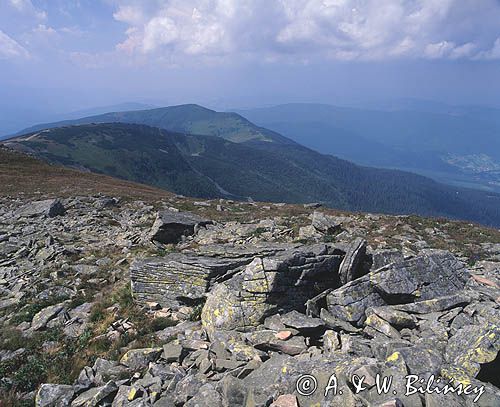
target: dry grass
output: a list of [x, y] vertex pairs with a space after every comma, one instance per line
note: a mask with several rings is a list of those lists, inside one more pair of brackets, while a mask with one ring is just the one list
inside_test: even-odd
[[94, 195], [99, 193], [112, 196], [122, 196], [149, 201], [156, 201], [167, 198], [172, 197], [172, 193], [152, 187], [97, 174], [83, 172], [59, 166], [51, 165], [25, 154], [8, 149], [0, 146], [0, 196], [23, 197], [65, 197], [79, 195]]

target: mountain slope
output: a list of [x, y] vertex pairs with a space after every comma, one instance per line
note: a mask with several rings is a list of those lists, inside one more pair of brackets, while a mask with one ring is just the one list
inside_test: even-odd
[[109, 113], [72, 120], [43, 124], [31, 127], [20, 132], [19, 134], [24, 134], [50, 128], [72, 125], [96, 123], [110, 123], [114, 122], [140, 124], [166, 129], [171, 131], [183, 133], [216, 136], [235, 142], [247, 142], [256, 140], [260, 141], [275, 142], [286, 144], [294, 142], [272, 131], [257, 126], [235, 113], [216, 112], [197, 105], [191, 104], [144, 110], [139, 110]]
[[412, 104], [390, 105], [383, 111], [355, 108], [345, 108], [319, 104], [289, 104], [238, 112], [253, 122], [278, 132], [305, 146], [364, 165], [400, 169], [418, 173], [451, 185], [472, 187], [483, 190], [500, 192], [500, 117], [498, 109], [470, 107], [436, 106], [432, 104]]
[[500, 225], [500, 196], [477, 191], [447, 187], [424, 177], [399, 171], [381, 170], [363, 167], [293, 144], [283, 144], [264, 142], [234, 143], [218, 137], [181, 134], [141, 125], [109, 123], [65, 127], [27, 134], [8, 140], [5, 145], [30, 152], [51, 162], [81, 168], [159, 187], [181, 194], [209, 198], [223, 197], [238, 198], [250, 197], [260, 201], [281, 201], [302, 203], [316, 201], [341, 209], [391, 213], [409, 213], [467, 219], [491, 225]]

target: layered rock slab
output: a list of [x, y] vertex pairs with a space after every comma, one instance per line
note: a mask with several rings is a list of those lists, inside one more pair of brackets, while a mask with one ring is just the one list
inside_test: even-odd
[[365, 319], [365, 312], [368, 308], [394, 304], [403, 304], [433, 299], [454, 294], [464, 289], [469, 276], [464, 264], [458, 260], [449, 252], [437, 250], [427, 250], [418, 256], [388, 265], [350, 282], [340, 288], [329, 293], [326, 297], [328, 311], [336, 317], [359, 326]]
[[293, 310], [304, 311], [306, 301], [326, 289], [339, 286], [338, 270], [343, 257], [332, 245], [313, 245], [303, 247], [277, 254], [273, 257], [257, 257], [240, 272], [227, 281], [216, 285], [208, 296], [202, 314], [202, 323], [209, 334], [219, 330], [250, 331], [261, 323], [267, 316], [279, 313], [285, 313]]

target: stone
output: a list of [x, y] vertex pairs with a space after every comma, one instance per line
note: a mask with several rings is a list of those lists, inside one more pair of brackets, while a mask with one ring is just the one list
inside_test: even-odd
[[472, 379], [476, 377], [481, 368], [481, 364], [489, 363], [495, 360], [500, 350], [500, 325], [488, 324], [484, 327], [472, 325], [466, 326], [458, 330], [447, 343], [445, 354], [447, 365], [441, 369], [441, 375], [446, 378], [454, 380], [461, 383], [470, 383]]
[[393, 263], [398, 263], [404, 261], [404, 257], [402, 253], [397, 250], [392, 249], [388, 250], [377, 250], [371, 253], [372, 263], [371, 267], [371, 271], [375, 271], [383, 267]]
[[182, 358], [183, 352], [183, 346], [179, 344], [174, 343], [170, 342], [172, 343], [164, 344], [163, 349], [162, 357], [167, 363], [176, 362], [180, 363]]
[[244, 406], [247, 398], [247, 390], [244, 385], [243, 381], [230, 375], [226, 375], [221, 382], [222, 393], [224, 405], [229, 407], [230, 406]]
[[204, 375], [198, 374], [194, 375], [188, 375], [183, 378], [176, 384], [175, 389], [175, 403], [181, 405], [186, 402], [197, 394], [203, 385], [207, 383], [207, 379]]
[[215, 389], [214, 385], [210, 384], [206, 384], [201, 386], [198, 392], [194, 397], [187, 401], [184, 407], [223, 407], [223, 402], [221, 394]]
[[363, 239], [357, 238], [350, 243], [347, 249], [346, 253], [342, 262], [339, 269], [340, 282], [343, 285], [359, 277], [364, 273], [363, 270], [362, 264], [366, 254], [366, 248], [367, 242]]
[[49, 384], [42, 384], [39, 389], [36, 395], [35, 402], [35, 407], [66, 407], [70, 405], [75, 393], [73, 387], [69, 385]]
[[49, 200], [34, 201], [26, 205], [17, 212], [17, 215], [21, 217], [28, 217], [45, 216], [51, 218], [57, 216], [64, 215], [66, 211], [63, 205], [59, 199], [47, 199]]
[[158, 303], [163, 307], [178, 309], [186, 304], [190, 305], [202, 300], [218, 279], [248, 263], [252, 260], [246, 257], [228, 258], [221, 258], [191, 254], [171, 253], [161, 258], [147, 258], [134, 260], [130, 268], [131, 286], [134, 298], [139, 302], [146, 304], [152, 302]]
[[103, 386], [90, 389], [79, 395], [71, 404], [72, 407], [92, 407], [103, 404], [106, 399], [111, 402], [118, 389], [118, 387], [112, 380]]
[[343, 331], [352, 333], [356, 333], [360, 332], [360, 329], [355, 327], [349, 323], [341, 319], [336, 317], [328, 312], [324, 307], [320, 312], [320, 319], [324, 322], [326, 327], [330, 328], [336, 331]]
[[275, 334], [275, 338], [281, 340], [285, 340], [289, 339], [292, 335], [292, 332], [287, 330], [283, 331], [280, 331]]
[[294, 310], [288, 313], [281, 316], [281, 320], [285, 326], [291, 327], [301, 331], [313, 330], [324, 327], [324, 323], [321, 319], [317, 318], [309, 317]]
[[126, 352], [120, 360], [120, 363], [128, 367], [133, 370], [141, 370], [147, 368], [150, 362], [153, 362], [157, 360], [161, 354], [163, 350], [162, 348], [144, 348], [142, 349], [133, 349]]
[[[464, 264], [459, 261], [449, 252], [437, 250], [424, 250], [421, 255], [404, 261], [400, 263], [393, 263], [350, 282], [336, 290], [331, 291], [326, 297], [328, 311], [338, 318], [359, 326], [363, 323], [366, 317], [365, 312], [368, 308], [382, 306], [388, 304], [400, 304], [428, 300], [444, 296], [450, 296], [458, 293], [464, 288], [469, 276]], [[405, 311], [404, 307], [399, 307], [398, 310]]]
[[291, 355], [297, 355], [307, 350], [307, 346], [303, 337], [297, 336], [292, 337], [286, 340], [281, 340], [276, 338], [275, 332], [271, 331], [255, 331], [245, 335], [246, 339], [256, 348], [262, 350], [267, 351], [271, 350], [280, 352]]
[[311, 226], [316, 230], [321, 233], [326, 234], [332, 234], [339, 230], [340, 226], [334, 217], [330, 216], [318, 211], [314, 211], [312, 215], [312, 222]]
[[298, 403], [297, 398], [295, 395], [291, 394], [286, 394], [288, 395], [282, 395], [277, 398], [271, 405], [271, 407], [299, 407]]
[[300, 250], [291, 250], [268, 257], [263, 258], [257, 257], [240, 272], [230, 279], [214, 287], [207, 296], [207, 300], [202, 310], [202, 323], [210, 337], [217, 330], [244, 331], [250, 331], [263, 322], [268, 315], [281, 312], [285, 313], [294, 310], [304, 313], [306, 301], [328, 288], [338, 284], [338, 276], [336, 272], [341, 259], [332, 246], [326, 245], [303, 246]]
[[166, 244], [179, 242], [183, 236], [189, 236], [194, 234], [196, 229], [200, 227], [213, 223], [209, 220], [203, 218], [191, 213], [185, 212], [162, 211], [157, 214], [157, 217], [150, 232], [150, 236], [151, 240]]
[[103, 385], [111, 380], [116, 381], [129, 377], [132, 373], [130, 369], [114, 361], [109, 361], [105, 359], [101, 358], [97, 358], [93, 365], [92, 370], [94, 374], [94, 380], [97, 385]]
[[31, 328], [36, 331], [36, 330], [40, 330], [46, 327], [48, 322], [52, 319], [56, 317], [63, 309], [63, 304], [57, 304], [45, 308], [37, 313], [32, 319]]

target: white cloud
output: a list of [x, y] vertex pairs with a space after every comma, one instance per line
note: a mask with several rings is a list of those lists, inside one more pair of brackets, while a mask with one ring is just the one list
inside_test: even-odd
[[118, 49], [131, 53], [154, 54], [179, 59], [191, 56], [229, 56], [254, 54], [263, 59], [276, 60], [285, 57], [301, 61], [305, 59], [325, 56], [338, 59], [374, 59], [397, 58], [456, 59], [500, 58], [500, 44], [494, 43], [500, 36], [500, 2], [495, 0], [475, 0], [276, 0], [158, 0], [147, 2], [136, 0], [120, 0], [113, 18], [128, 25], [125, 40], [118, 45]]
[[39, 19], [43, 20], [47, 18], [47, 14], [44, 10], [40, 10], [35, 7], [31, 1], [32, 0], [8, 0], [11, 5], [20, 12], [32, 15]]
[[0, 29], [0, 59], [24, 58], [28, 58], [29, 54], [27, 50], [16, 41], [2, 31]]

